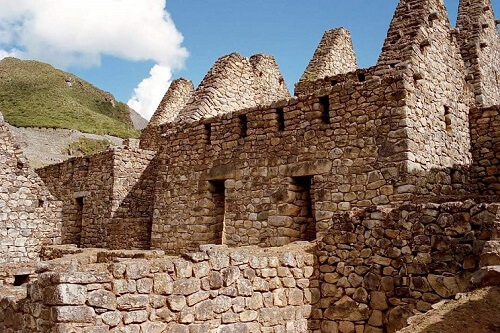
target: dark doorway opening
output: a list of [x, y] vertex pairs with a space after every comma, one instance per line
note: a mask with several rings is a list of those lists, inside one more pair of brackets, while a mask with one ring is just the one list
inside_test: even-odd
[[213, 223], [209, 226], [209, 230], [212, 236], [211, 244], [223, 244], [224, 232], [225, 203], [225, 180], [212, 180], [209, 187], [212, 198], [214, 204], [214, 208], [212, 213]]
[[14, 275], [14, 286], [20, 286], [29, 282], [29, 274], [22, 274], [18, 275]]
[[304, 225], [303, 234], [304, 240], [311, 241], [316, 239], [316, 223], [314, 215], [314, 199], [313, 186], [313, 176], [303, 176], [299, 177], [293, 177], [293, 184], [295, 187], [295, 205], [301, 208], [298, 218], [299, 222]]
[[80, 246], [81, 244], [81, 237], [83, 220], [84, 198], [85, 197], [77, 197], [76, 199], [75, 197], [76, 206], [75, 227], [74, 231], [77, 233], [73, 237], [75, 245]]
[[321, 108], [322, 118], [323, 123], [328, 124], [332, 123], [331, 122], [330, 115], [330, 105], [329, 96], [323, 96], [319, 98], [320, 108]]

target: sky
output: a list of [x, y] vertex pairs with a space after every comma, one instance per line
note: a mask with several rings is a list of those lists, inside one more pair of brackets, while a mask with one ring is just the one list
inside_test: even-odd
[[[369, 67], [376, 63], [398, 0], [218, 0], [0, 0], [0, 57], [10, 56], [47, 62], [58, 68], [72, 72], [100, 88], [111, 92], [118, 100], [126, 102], [147, 119], [152, 115], [172, 80], [179, 77], [189, 78], [197, 85], [219, 57], [235, 51], [247, 57], [257, 53], [267, 53], [275, 57], [291, 91], [310, 60], [325, 30], [342, 26], [351, 31], [359, 67]], [[459, 0], [444, 0], [450, 14], [450, 20], [455, 23]], [[500, 0], [492, 0], [495, 12], [500, 16]]]

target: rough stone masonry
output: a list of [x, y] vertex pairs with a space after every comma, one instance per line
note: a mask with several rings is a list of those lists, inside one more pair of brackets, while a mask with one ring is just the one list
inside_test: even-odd
[[500, 38], [490, 0], [461, 0], [456, 28], [451, 27], [443, 0], [400, 0], [377, 64], [370, 68], [358, 69], [350, 33], [343, 28], [327, 30], [291, 97], [274, 58], [263, 53], [247, 58], [235, 53], [220, 58], [195, 90], [190, 80], [180, 79], [173, 82], [141, 137], [139, 148], [128, 145], [32, 171], [25, 163], [4, 126], [0, 133], [0, 219], [1, 251], [0, 332], [266, 332], [394, 332], [406, 326], [408, 318], [431, 309], [432, 305], [473, 288], [500, 282], [500, 105]]

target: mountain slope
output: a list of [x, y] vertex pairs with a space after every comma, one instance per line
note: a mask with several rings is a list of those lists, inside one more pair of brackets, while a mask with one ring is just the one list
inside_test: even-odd
[[125, 138], [138, 136], [138, 131], [134, 129], [129, 109], [125, 103], [116, 102], [111, 94], [101, 90], [72, 74], [54, 68], [47, 64], [35, 61], [24, 61], [14, 58], [6, 58], [0, 61], [0, 110], [9, 124], [19, 127], [39, 127], [73, 129], [88, 133], [113, 135]]
[[129, 107], [132, 122], [135, 128], [139, 130], [141, 130], [145, 128], [147, 126], [148, 122], [146, 119], [145, 119], [138, 113], [134, 110], [130, 108]]

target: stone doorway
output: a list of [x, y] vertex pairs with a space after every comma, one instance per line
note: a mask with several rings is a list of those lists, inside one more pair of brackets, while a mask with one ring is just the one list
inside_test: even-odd
[[210, 180], [209, 183], [209, 188], [214, 206], [212, 214], [213, 222], [212, 224], [208, 226], [210, 235], [212, 235], [211, 239], [210, 244], [224, 244], [224, 220], [226, 209], [225, 184], [225, 180]]
[[83, 218], [83, 214], [85, 199], [82, 195], [81, 197], [77, 197], [75, 198], [76, 210], [74, 219], [74, 223], [73, 230], [69, 230], [73, 235], [73, 241], [79, 248], [81, 245], [82, 230]]
[[293, 192], [295, 192], [294, 205], [300, 208], [296, 217], [295, 215], [296, 223], [302, 225], [303, 240], [312, 241], [316, 239], [316, 223], [314, 215], [314, 204], [313, 181], [313, 176], [300, 176], [298, 177], [292, 177]]

